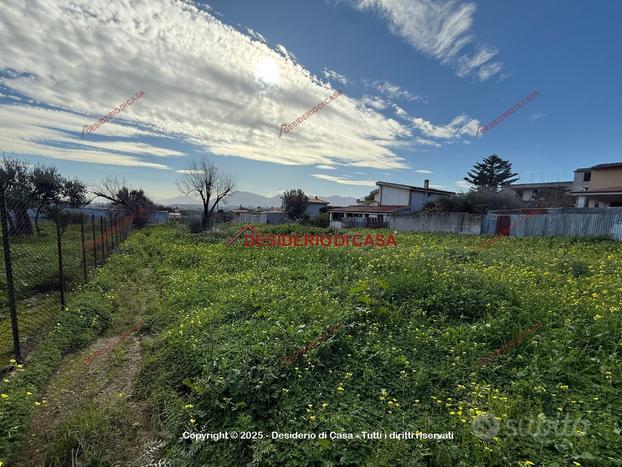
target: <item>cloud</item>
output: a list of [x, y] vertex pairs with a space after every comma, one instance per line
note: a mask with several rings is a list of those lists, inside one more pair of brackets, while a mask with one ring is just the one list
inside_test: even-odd
[[421, 169], [415, 171], [418, 173], [427, 174], [433, 174], [433, 172], [429, 170]]
[[358, 100], [364, 105], [368, 107], [371, 107], [377, 110], [383, 110], [387, 108], [388, 104], [384, 101], [381, 99], [377, 97], [364, 96]]
[[335, 170], [336, 168], [335, 166], [325, 165], [317, 165], [315, 166], [317, 169], [328, 170]]
[[535, 113], [531, 115], [530, 114], [529, 120], [534, 121], [542, 118], [546, 115], [543, 113]]
[[24, 105], [13, 104], [0, 105], [0, 119], [2, 130], [0, 134], [0, 149], [10, 153], [23, 154], [90, 163], [159, 169], [164, 171], [170, 167], [159, 162], [148, 161], [152, 157], [167, 157], [184, 155], [179, 152], [152, 146], [148, 144], [129, 140], [129, 138], [141, 133], [136, 129], [119, 125], [113, 119], [98, 129], [99, 137], [106, 137], [118, 132], [116, 141], [105, 142], [94, 139], [93, 135], [87, 135], [81, 140], [81, 125], [84, 121], [82, 117], [64, 111]]
[[180, 169], [175, 171], [177, 172], [175, 173], [184, 174], [200, 174], [203, 172], [199, 170], [185, 169]]
[[412, 140], [413, 144], [418, 144], [426, 146], [441, 147], [443, 146], [439, 143], [428, 139], [417, 137]]
[[403, 89], [399, 86], [393, 83], [386, 81], [375, 81], [370, 85], [379, 92], [388, 97], [394, 99], [403, 98], [409, 101], [423, 100], [426, 98], [412, 94], [408, 91]]
[[413, 126], [421, 131], [426, 136], [444, 140], [448, 140], [465, 136], [473, 137], [477, 133], [479, 126], [479, 120], [470, 118], [465, 115], [459, 115], [452, 120], [448, 125], [435, 125], [428, 121], [420, 117], [410, 119], [413, 125]]
[[377, 12], [387, 20], [393, 33], [403, 38], [412, 46], [428, 56], [434, 57], [442, 63], [453, 68], [459, 76], [473, 75], [482, 81], [494, 75], [503, 68], [499, 62], [490, 62], [497, 54], [496, 50], [477, 42], [472, 34], [474, 12], [476, 8], [475, 3], [452, 0], [350, 0], [358, 10], [371, 10]]
[[473, 185], [464, 180], [459, 180], [455, 182], [456, 186], [457, 186], [462, 189], [469, 190], [473, 187]]
[[322, 174], [312, 174], [313, 177], [320, 179], [334, 182], [340, 184], [349, 185], [372, 186], [376, 186], [376, 181], [370, 180], [360, 180], [350, 179], [342, 177], [337, 176], [333, 176]]
[[[172, 2], [165, 0], [138, 0], [131, 2], [112, 2], [104, 0], [30, 0], [30, 2], [0, 2], [0, 85], [7, 96], [0, 101], [0, 142], [4, 151], [92, 162], [167, 169], [165, 157], [176, 157], [181, 154], [160, 146], [161, 138], [189, 143], [198, 150], [220, 156], [232, 156], [287, 165], [346, 165], [384, 169], [407, 168], [406, 162], [394, 152], [410, 129], [402, 123], [372, 110], [361, 109], [358, 101], [344, 94], [284, 137], [278, 138], [280, 125], [295, 119], [335, 91], [295, 61], [293, 55], [281, 44], [271, 48], [256, 31], [244, 33], [224, 23], [212, 14], [188, 2]], [[83, 125], [94, 121], [139, 90], [144, 90], [145, 96], [87, 138], [79, 138]], [[13, 123], [13, 112], [24, 118], [19, 125]], [[130, 140], [149, 137], [139, 144]], [[14, 74], [1, 72], [14, 69]]]
[[348, 84], [348, 80], [345, 76], [340, 74], [335, 71], [331, 70], [327, 68], [324, 68], [323, 73], [326, 78], [330, 80], [336, 81], [344, 85]]

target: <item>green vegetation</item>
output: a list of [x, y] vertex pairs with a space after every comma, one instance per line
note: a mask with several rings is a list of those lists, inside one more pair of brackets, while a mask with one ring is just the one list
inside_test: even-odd
[[[504, 238], [484, 244], [481, 237], [398, 233], [396, 248], [244, 248], [241, 241], [227, 248], [225, 242], [236, 229], [193, 235], [172, 228], [157, 227], [134, 233], [122, 250], [59, 320], [61, 324], [44, 343], [29, 367], [9, 382], [8, 398], [0, 401], [3, 453], [16, 438], [14, 426], [23, 427], [27, 409], [62, 354], [85, 343], [107, 323], [111, 314], [109, 297], [130, 272], [153, 267], [153, 302], [147, 305], [141, 368], [133, 396], [144, 401], [165, 434], [165, 457], [176, 465], [532, 465], [613, 465], [622, 463], [619, 421], [622, 417], [620, 346], [621, 342], [622, 246], [614, 241], [559, 238]], [[271, 432], [453, 432], [454, 440], [271, 440]], [[93, 447], [93, 431], [102, 435], [96, 440], [114, 440], [107, 422], [116, 410], [111, 404], [110, 411], [82, 412], [77, 436]], [[196, 442], [182, 437], [184, 432], [222, 432], [263, 432], [263, 438]], [[53, 458], [65, 460], [76, 441], [59, 431], [53, 445]], [[114, 441], [95, 446], [82, 460], [87, 465], [116, 452]], [[299, 225], [261, 229], [272, 233], [306, 229]], [[482, 364], [482, 360], [513, 340], [514, 344]], [[118, 314], [124, 314], [123, 304], [115, 301]]]
[[[58, 257], [55, 224], [49, 221], [39, 221], [40, 232], [36, 234], [11, 237], [11, 251], [20, 335], [23, 346], [28, 349], [32, 340], [37, 338], [60, 311], [58, 264]], [[84, 281], [82, 265], [82, 256], [80, 232], [80, 225], [72, 224], [66, 227], [62, 235], [62, 245], [65, 285], [66, 291]], [[3, 292], [0, 296], [0, 365], [5, 365], [12, 356], [13, 345], [6, 287], [3, 252], [0, 246], [0, 288]], [[90, 264], [93, 258], [88, 258]]]
[[30, 356], [27, 366], [13, 363], [16, 368], [11, 374], [5, 377], [0, 387], [0, 462], [11, 456], [28, 425], [28, 420], [32, 409], [46, 403], [42, 398], [48, 380], [59, 364], [64, 356], [87, 345], [111, 323], [113, 313], [118, 306], [114, 292], [137, 271], [145, 268], [146, 261], [141, 261], [143, 252], [139, 250], [131, 251], [131, 246], [122, 246], [105, 267], [99, 270], [88, 285], [81, 285], [70, 295], [67, 309], [58, 314], [52, 328]]

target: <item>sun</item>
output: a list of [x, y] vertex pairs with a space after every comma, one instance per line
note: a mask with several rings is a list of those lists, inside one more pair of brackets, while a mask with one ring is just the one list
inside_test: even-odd
[[278, 68], [274, 61], [267, 59], [261, 59], [257, 64], [255, 68], [255, 76], [257, 80], [269, 85], [274, 85], [279, 83], [280, 79]]

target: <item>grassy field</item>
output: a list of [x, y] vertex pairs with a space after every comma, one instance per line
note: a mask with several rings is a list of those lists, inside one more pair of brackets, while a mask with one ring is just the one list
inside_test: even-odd
[[[161, 434], [161, 456], [176, 465], [622, 465], [619, 421], [622, 417], [620, 346], [621, 342], [622, 246], [614, 241], [551, 238], [486, 240], [481, 237], [398, 233], [396, 248], [244, 248], [241, 242], [228, 247], [224, 242], [234, 231], [194, 236], [175, 229], [157, 227], [134, 233], [123, 245], [123, 265], [137, 269], [150, 267], [154, 299], [144, 313], [142, 358], [133, 397], [145, 403]], [[241, 433], [238, 440], [198, 441], [184, 438], [184, 433], [215, 433], [223, 431]], [[452, 439], [389, 439], [390, 432], [452, 433]], [[327, 439], [303, 440], [272, 439], [272, 432], [327, 433]], [[94, 432], [105, 439], [108, 423], [95, 428], [75, 427], [75, 433]], [[365, 439], [361, 432], [387, 433], [387, 438]], [[331, 433], [352, 434], [353, 439], [330, 440]], [[116, 283], [107, 283], [106, 296], [114, 296]], [[289, 231], [291, 227], [281, 226], [270, 231]], [[120, 303], [115, 313], [125, 313]], [[104, 268], [120, 267], [120, 261]]]

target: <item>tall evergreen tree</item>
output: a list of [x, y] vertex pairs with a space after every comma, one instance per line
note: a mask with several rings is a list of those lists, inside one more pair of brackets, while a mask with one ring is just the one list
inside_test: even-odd
[[482, 162], [476, 163], [471, 171], [470, 170], [464, 180], [473, 185], [476, 190], [481, 191], [487, 190], [490, 191], [498, 191], [500, 187], [516, 182], [519, 178], [517, 173], [512, 173], [512, 164], [508, 161], [504, 160], [495, 154], [484, 158]]
[[309, 201], [307, 195], [300, 189], [292, 189], [283, 193], [282, 197], [282, 207], [288, 219], [298, 222], [305, 219]]

